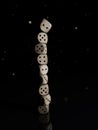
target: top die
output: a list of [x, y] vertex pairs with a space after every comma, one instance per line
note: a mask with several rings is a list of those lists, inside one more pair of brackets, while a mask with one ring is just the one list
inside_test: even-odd
[[52, 25], [48, 20], [44, 19], [43, 19], [40, 25], [41, 32], [42, 31], [46, 33], [48, 33], [50, 30], [52, 26]]

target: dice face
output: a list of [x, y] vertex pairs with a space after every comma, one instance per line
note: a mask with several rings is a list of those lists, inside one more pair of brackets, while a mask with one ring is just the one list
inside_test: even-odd
[[45, 33], [42, 32], [38, 34], [38, 38], [37, 38], [40, 43], [42, 43], [47, 44], [48, 40], [48, 35]]
[[49, 111], [49, 105], [48, 107], [44, 106], [39, 106], [38, 108], [38, 112], [41, 114], [47, 114]]
[[39, 66], [40, 70], [40, 74], [43, 75], [47, 74], [48, 72], [48, 66], [46, 65], [41, 65]]
[[42, 84], [47, 84], [48, 82], [48, 75], [40, 75], [42, 79]]
[[48, 63], [48, 56], [46, 55], [39, 55], [37, 58], [37, 60], [39, 64], [43, 64], [44, 65]]
[[47, 54], [47, 48], [46, 44], [40, 43], [38, 44], [36, 44], [35, 47], [35, 52], [38, 54]]
[[52, 26], [52, 25], [48, 20], [44, 19], [43, 19], [40, 25], [40, 28], [43, 32], [48, 33], [50, 30]]
[[43, 96], [48, 95], [49, 91], [49, 87], [48, 84], [44, 84], [46, 85], [41, 85], [39, 88], [39, 94]]
[[45, 105], [49, 105], [51, 102], [51, 97], [49, 93], [48, 95], [42, 96], [44, 100]]

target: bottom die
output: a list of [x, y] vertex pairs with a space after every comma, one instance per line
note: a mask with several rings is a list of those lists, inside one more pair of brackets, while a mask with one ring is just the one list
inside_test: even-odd
[[45, 128], [45, 130], [52, 130], [53, 128], [52, 127], [52, 123], [50, 122]]
[[43, 124], [48, 124], [50, 120], [50, 113], [48, 113], [44, 115], [40, 114], [38, 120], [39, 118], [39, 122]]
[[41, 114], [45, 114], [49, 113], [49, 106], [44, 106], [46, 105], [42, 106], [39, 106], [38, 108], [38, 112]]

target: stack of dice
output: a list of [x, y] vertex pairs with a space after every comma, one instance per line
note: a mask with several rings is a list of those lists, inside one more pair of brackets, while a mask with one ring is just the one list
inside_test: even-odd
[[37, 61], [39, 65], [39, 69], [41, 78], [42, 78], [42, 82], [39, 88], [39, 93], [42, 97], [44, 101], [44, 102], [43, 106], [39, 106], [38, 108], [38, 112], [41, 114], [47, 114], [49, 111], [49, 105], [51, 101], [51, 97], [49, 93], [48, 78], [48, 74], [47, 76], [48, 72], [48, 65], [47, 67], [48, 61], [47, 50], [48, 36], [47, 34], [50, 30], [52, 26], [52, 25], [48, 20], [44, 19], [43, 19], [40, 25], [40, 28], [42, 32], [39, 33], [37, 37], [39, 43], [35, 45], [35, 52], [38, 54]]

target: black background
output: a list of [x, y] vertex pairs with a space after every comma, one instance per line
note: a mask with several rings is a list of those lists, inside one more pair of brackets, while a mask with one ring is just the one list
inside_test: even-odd
[[[42, 1], [21, 1], [15, 0], [13, 1], [9, 0], [8, 3], [8, 17], [7, 21], [8, 27], [7, 32], [7, 42], [2, 44], [0, 50], [0, 61], [1, 65], [0, 69], [1, 81], [0, 85], [1, 87], [1, 114], [4, 109], [4, 113], [2, 117], [2, 120], [9, 122], [8, 128], [18, 129], [31, 128], [35, 130], [39, 129], [38, 126], [38, 122], [36, 118], [36, 112], [37, 106], [40, 102], [40, 98], [38, 92], [38, 88], [41, 81], [39, 74], [38, 65], [36, 59], [37, 55], [35, 54], [34, 47], [38, 43], [37, 39], [37, 35], [40, 31], [40, 24], [43, 18], [47, 19], [51, 22], [53, 26], [51, 30], [48, 34], [49, 38], [48, 46], [49, 68], [49, 81], [50, 93], [52, 97], [52, 102], [50, 106], [50, 110], [51, 120], [53, 126], [53, 130], [60, 129], [58, 130], [69, 129], [77, 129], [81, 130], [86, 129], [90, 126], [93, 130], [97, 129], [97, 120], [98, 115], [97, 102], [98, 72], [98, 63], [97, 30], [97, 4], [91, 1], [87, 2], [65, 1]], [[31, 25], [28, 21], [32, 21]]]

